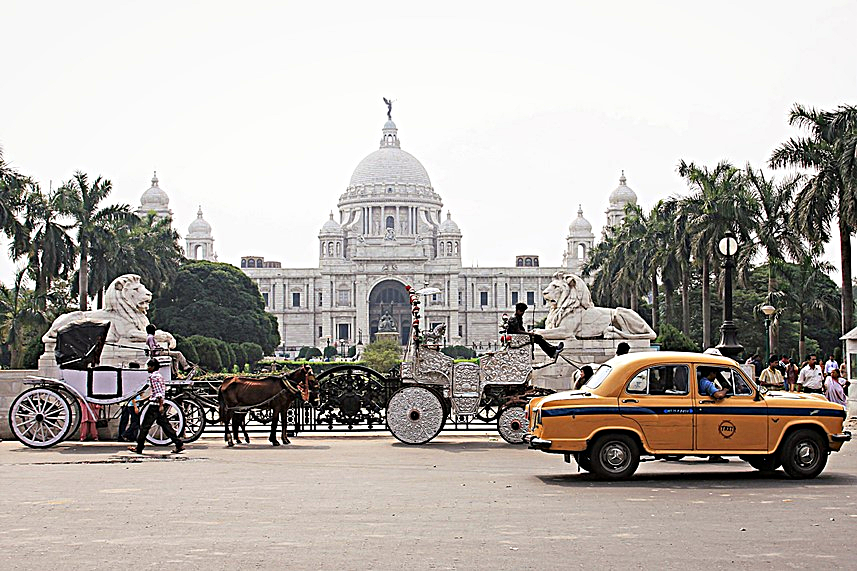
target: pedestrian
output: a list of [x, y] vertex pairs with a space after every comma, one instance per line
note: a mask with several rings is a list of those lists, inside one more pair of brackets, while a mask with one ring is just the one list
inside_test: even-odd
[[771, 356], [769, 359], [769, 364], [768, 368], [764, 369], [759, 377], [759, 384], [769, 390], [781, 390], [784, 386], [784, 378], [778, 367], [779, 359], [775, 356]]
[[839, 369], [833, 369], [830, 374], [825, 380], [824, 393], [825, 397], [831, 402], [845, 406], [847, 406], [847, 398], [840, 378]]
[[140, 423], [140, 407], [142, 400], [139, 394], [124, 404], [120, 416], [118, 432], [118, 441], [132, 442], [136, 441]]
[[564, 343], [560, 342], [557, 346], [552, 345], [540, 335], [533, 333], [527, 331], [523, 324], [523, 316], [528, 307], [526, 303], [521, 302], [516, 304], [515, 309], [515, 314], [508, 320], [506, 334], [524, 334], [529, 335], [532, 341], [539, 345], [549, 358], [555, 359], [563, 349]]
[[89, 440], [98, 441], [97, 422], [101, 408], [101, 405], [89, 403], [79, 399], [81, 412], [80, 439], [81, 442]]
[[757, 379], [761, 374], [764, 369], [764, 365], [761, 358], [759, 353], [752, 355], [751, 362], [754, 368], [754, 372]]
[[833, 369], [839, 369], [839, 365], [832, 354], [830, 354], [828, 360], [824, 366], [824, 373], [826, 376], [830, 374]]
[[630, 347], [627, 342], [621, 341], [617, 346], [616, 352], [616, 356], [619, 356], [627, 354], [630, 352]]
[[579, 371], [577, 380], [574, 385], [573, 390], [579, 390], [583, 388], [583, 387], [593, 375], [594, 371], [590, 365], [584, 365]]
[[798, 392], [821, 394], [824, 392], [823, 383], [824, 378], [821, 366], [817, 362], [817, 355], [811, 354], [806, 365], [801, 369], [797, 380]]
[[783, 356], [781, 363], [783, 367], [784, 383], [785, 390], [794, 392], [796, 389], [797, 378], [799, 373], [799, 369], [787, 356]]
[[163, 377], [159, 372], [160, 364], [158, 360], [153, 358], [147, 362], [147, 370], [149, 374], [149, 383], [151, 394], [149, 405], [142, 419], [135, 446], [128, 447], [129, 450], [142, 455], [148, 433], [154, 423], [158, 424], [166, 435], [174, 444], [173, 454], [183, 452], [184, 446], [167, 418], [164, 402], [165, 398], [165, 383]]

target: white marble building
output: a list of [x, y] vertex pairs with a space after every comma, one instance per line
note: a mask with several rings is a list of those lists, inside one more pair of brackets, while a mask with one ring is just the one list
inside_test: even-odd
[[[547, 315], [541, 292], [555, 272], [562, 270], [578, 271], [596, 239], [580, 208], [569, 229], [562, 267], [541, 267], [537, 255], [519, 255], [510, 267], [462, 267], [461, 252], [463, 234], [449, 212], [443, 213], [443, 204], [421, 162], [402, 149], [396, 125], [389, 119], [383, 126], [379, 149], [366, 156], [355, 168], [349, 184], [337, 203], [338, 214], [331, 213], [319, 232], [319, 263], [317, 268], [282, 268], [280, 263], [253, 256], [242, 256], [241, 269], [258, 284], [268, 310], [277, 317], [285, 352], [291, 356], [302, 346], [325, 347], [328, 343], [365, 344], [373, 340], [383, 311], [392, 312], [404, 344], [410, 332], [412, 320], [404, 285], [437, 287], [442, 293], [429, 297], [424, 306], [424, 329], [443, 322], [447, 327], [447, 344], [485, 347], [496, 342], [502, 313], [511, 313], [519, 300], [535, 308], [535, 321]], [[612, 193], [608, 215], [613, 225], [627, 202], [637, 200], [622, 175], [619, 188]]]
[[[188, 232], [185, 238], [186, 242], [185, 255], [188, 259], [194, 259], [212, 261], [217, 261], [217, 255], [214, 249], [214, 239], [211, 225], [203, 218], [201, 205], [195, 218], [188, 227]], [[169, 195], [159, 187], [159, 180], [155, 171], [151, 182], [152, 186], [143, 193], [140, 200], [140, 205], [135, 212], [142, 218], [152, 212], [158, 218], [172, 218], [173, 213], [169, 206]]]

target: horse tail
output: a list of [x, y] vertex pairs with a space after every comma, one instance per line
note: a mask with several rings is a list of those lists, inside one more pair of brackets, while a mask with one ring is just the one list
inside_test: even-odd
[[225, 424], [226, 420], [227, 408], [224, 394], [222, 385], [218, 387], [217, 396], [219, 407], [219, 413], [220, 421]]

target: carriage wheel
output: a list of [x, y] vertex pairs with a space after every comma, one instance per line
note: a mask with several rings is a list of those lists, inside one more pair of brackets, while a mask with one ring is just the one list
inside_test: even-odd
[[72, 394], [60, 389], [59, 393], [67, 402], [70, 408], [71, 414], [71, 420], [70, 429], [65, 438], [73, 438], [74, 435], [80, 427], [82, 416], [81, 406], [77, 398]]
[[433, 439], [443, 427], [445, 419], [444, 407], [435, 393], [423, 387], [403, 387], [393, 394], [387, 406], [386, 417], [387, 426], [393, 436], [403, 443], [416, 445], [423, 444]]
[[206, 419], [205, 410], [202, 405], [196, 399], [185, 397], [178, 401], [181, 406], [185, 421], [183, 433], [178, 433], [180, 439], [185, 443], [189, 443], [194, 441], [201, 437], [206, 426]]
[[503, 439], [510, 444], [521, 444], [525, 441], [523, 439], [528, 427], [524, 408], [520, 406], [510, 406], [502, 411], [499, 416], [497, 422], [497, 429]]
[[273, 409], [270, 408], [266, 409], [251, 409], [249, 412], [250, 419], [261, 424], [271, 424], [273, 417]]
[[[164, 399], [165, 413], [173, 429], [177, 434], [181, 434], [184, 429], [184, 415], [180, 407], [173, 401], [169, 399]], [[171, 441], [164, 433], [159, 425], [153, 424], [146, 438], [148, 442], [154, 445], [161, 446], [169, 445]], [[150, 406], [158, 406], [151, 401], [145, 405], [141, 411], [140, 420], [144, 419], [147, 412]]]
[[52, 446], [60, 442], [68, 436], [72, 423], [72, 413], [71, 408], [65, 398], [57, 390], [41, 387], [27, 390], [16, 398], [10, 409], [9, 416], [9, 424], [16, 438], [25, 445], [35, 448], [44, 448]]

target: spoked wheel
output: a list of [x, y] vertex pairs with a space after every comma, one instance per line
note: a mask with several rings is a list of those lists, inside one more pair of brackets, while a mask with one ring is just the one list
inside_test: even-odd
[[423, 444], [433, 439], [441, 430], [445, 420], [444, 407], [436, 394], [424, 387], [403, 387], [393, 394], [387, 406], [386, 419], [387, 427], [396, 439], [406, 444], [416, 445]]
[[[173, 401], [169, 399], [165, 399], [164, 404], [166, 416], [176, 434], [180, 435], [184, 429], [184, 415], [181, 408]], [[165, 434], [162, 428], [156, 422], [149, 431], [146, 440], [150, 443], [157, 446], [164, 446], [168, 445], [172, 442]], [[159, 405], [150, 401], [143, 408], [140, 415], [141, 423], [150, 407]]]
[[72, 426], [72, 411], [68, 402], [58, 391], [43, 387], [28, 389], [16, 398], [10, 409], [9, 418], [9, 424], [16, 438], [25, 445], [35, 448], [45, 448], [55, 445], [67, 437]]
[[58, 391], [61, 396], [65, 399], [69, 406], [71, 413], [71, 423], [69, 431], [65, 438], [73, 438], [75, 433], [77, 432], [80, 427], [82, 416], [82, 412], [80, 403], [74, 395], [64, 391]]
[[205, 408], [194, 398], [183, 398], [178, 402], [181, 406], [184, 417], [185, 423], [183, 432], [178, 433], [180, 439], [185, 443], [189, 443], [198, 439], [202, 434], [206, 426]]
[[527, 424], [525, 411], [523, 407], [519, 406], [511, 406], [503, 410], [500, 414], [497, 421], [497, 429], [503, 439], [510, 444], [522, 444], [524, 436], [527, 430]]

